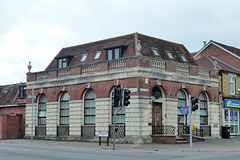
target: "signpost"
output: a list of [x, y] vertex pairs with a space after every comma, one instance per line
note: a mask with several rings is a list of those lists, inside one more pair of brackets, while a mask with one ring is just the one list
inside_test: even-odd
[[190, 146], [192, 149], [192, 127], [191, 129], [192, 123], [192, 119], [191, 115], [192, 117], [192, 112], [191, 99], [191, 95], [189, 95], [189, 123], [190, 137]]
[[31, 141], [33, 141], [33, 102], [36, 97], [35, 95], [34, 97], [34, 90], [32, 87], [32, 95], [28, 95], [28, 98], [31, 99], [32, 99], [32, 119], [31, 132]]

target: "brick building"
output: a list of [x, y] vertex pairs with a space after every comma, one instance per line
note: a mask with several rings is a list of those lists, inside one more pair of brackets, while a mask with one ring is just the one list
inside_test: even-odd
[[[183, 116], [180, 112], [180, 106], [187, 106], [189, 102], [188, 97], [191, 95], [200, 99], [200, 109], [193, 113], [193, 124], [200, 129], [215, 136], [219, 136], [219, 117], [218, 86], [217, 71], [199, 67], [184, 45], [162, 40], [137, 33], [127, 35], [76, 46], [68, 47], [61, 50], [44, 71], [27, 74], [27, 93], [31, 94], [33, 88], [36, 96], [34, 103], [34, 131], [36, 138], [48, 139], [77, 140], [84, 140], [93, 141], [97, 140], [97, 132], [108, 132], [112, 136], [113, 113], [117, 109], [112, 106], [112, 91], [120, 85], [131, 90], [131, 103], [128, 107], [124, 107], [117, 115], [117, 120], [118, 130], [116, 134], [118, 142], [139, 143], [146, 143], [154, 141], [166, 141], [176, 143], [176, 137], [182, 135], [184, 131], [184, 126], [189, 123], [188, 116]], [[31, 132], [31, 99], [27, 99], [26, 116], [26, 137], [30, 136]]]
[[20, 83], [18, 84], [0, 86], [0, 139], [2, 139], [23, 138], [23, 137], [25, 133], [25, 117], [26, 97], [26, 84], [24, 83]]
[[230, 126], [230, 135], [234, 136], [235, 135], [239, 135], [239, 126], [240, 122], [239, 118], [240, 106], [240, 65], [239, 67], [240, 59], [240, 49], [213, 41], [210, 41], [194, 56], [200, 66], [218, 70], [219, 84], [220, 84], [219, 93], [219, 99], [221, 106], [220, 114], [221, 118], [220, 125], [225, 126]]

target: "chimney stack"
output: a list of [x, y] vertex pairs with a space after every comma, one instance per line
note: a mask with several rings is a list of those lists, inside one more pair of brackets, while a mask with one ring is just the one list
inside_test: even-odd
[[203, 46], [204, 46], [208, 43], [206, 41], [203, 41]]

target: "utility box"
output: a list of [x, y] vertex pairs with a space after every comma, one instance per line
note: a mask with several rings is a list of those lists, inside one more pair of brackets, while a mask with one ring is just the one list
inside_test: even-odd
[[226, 126], [222, 126], [222, 136], [221, 134], [222, 138], [226, 139], [230, 139], [230, 127]]

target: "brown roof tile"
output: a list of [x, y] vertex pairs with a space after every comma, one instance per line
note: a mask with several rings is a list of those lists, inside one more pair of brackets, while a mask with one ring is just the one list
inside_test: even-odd
[[[192, 56], [184, 46], [184, 45], [171, 42], [151, 37], [137, 33], [133, 33], [135, 34], [131, 34], [113, 38], [103, 40], [95, 42], [64, 48], [59, 52], [46, 69], [47, 70], [53, 69], [57, 69], [57, 58], [68, 57], [66, 56], [73, 57], [68, 66], [75, 66], [83, 64], [95, 63], [101, 61], [106, 61], [107, 58], [106, 49], [110, 47], [119, 46], [127, 46], [124, 51], [122, 58], [127, 57], [136, 56], [135, 45], [139, 40], [142, 47], [141, 52], [143, 56], [158, 58], [165, 60], [169, 60], [168, 55], [167, 57], [166, 50], [172, 51], [173, 56], [175, 61], [180, 63], [184, 63], [179, 54], [183, 54], [186, 58], [189, 64], [193, 65], [197, 65], [196, 61], [194, 60]], [[97, 50], [98, 52], [99, 50], [103, 52], [98, 60], [93, 60]], [[152, 47], [156, 48], [160, 55], [159, 57], [154, 56], [152, 49]], [[80, 63], [82, 56], [87, 53], [89, 55], [84, 63]]]
[[26, 102], [26, 100], [24, 99], [19, 99], [19, 87], [23, 85], [27, 85], [24, 83], [20, 83], [22, 84], [16, 84], [10, 85], [0, 86], [0, 106], [16, 105], [25, 104]]

